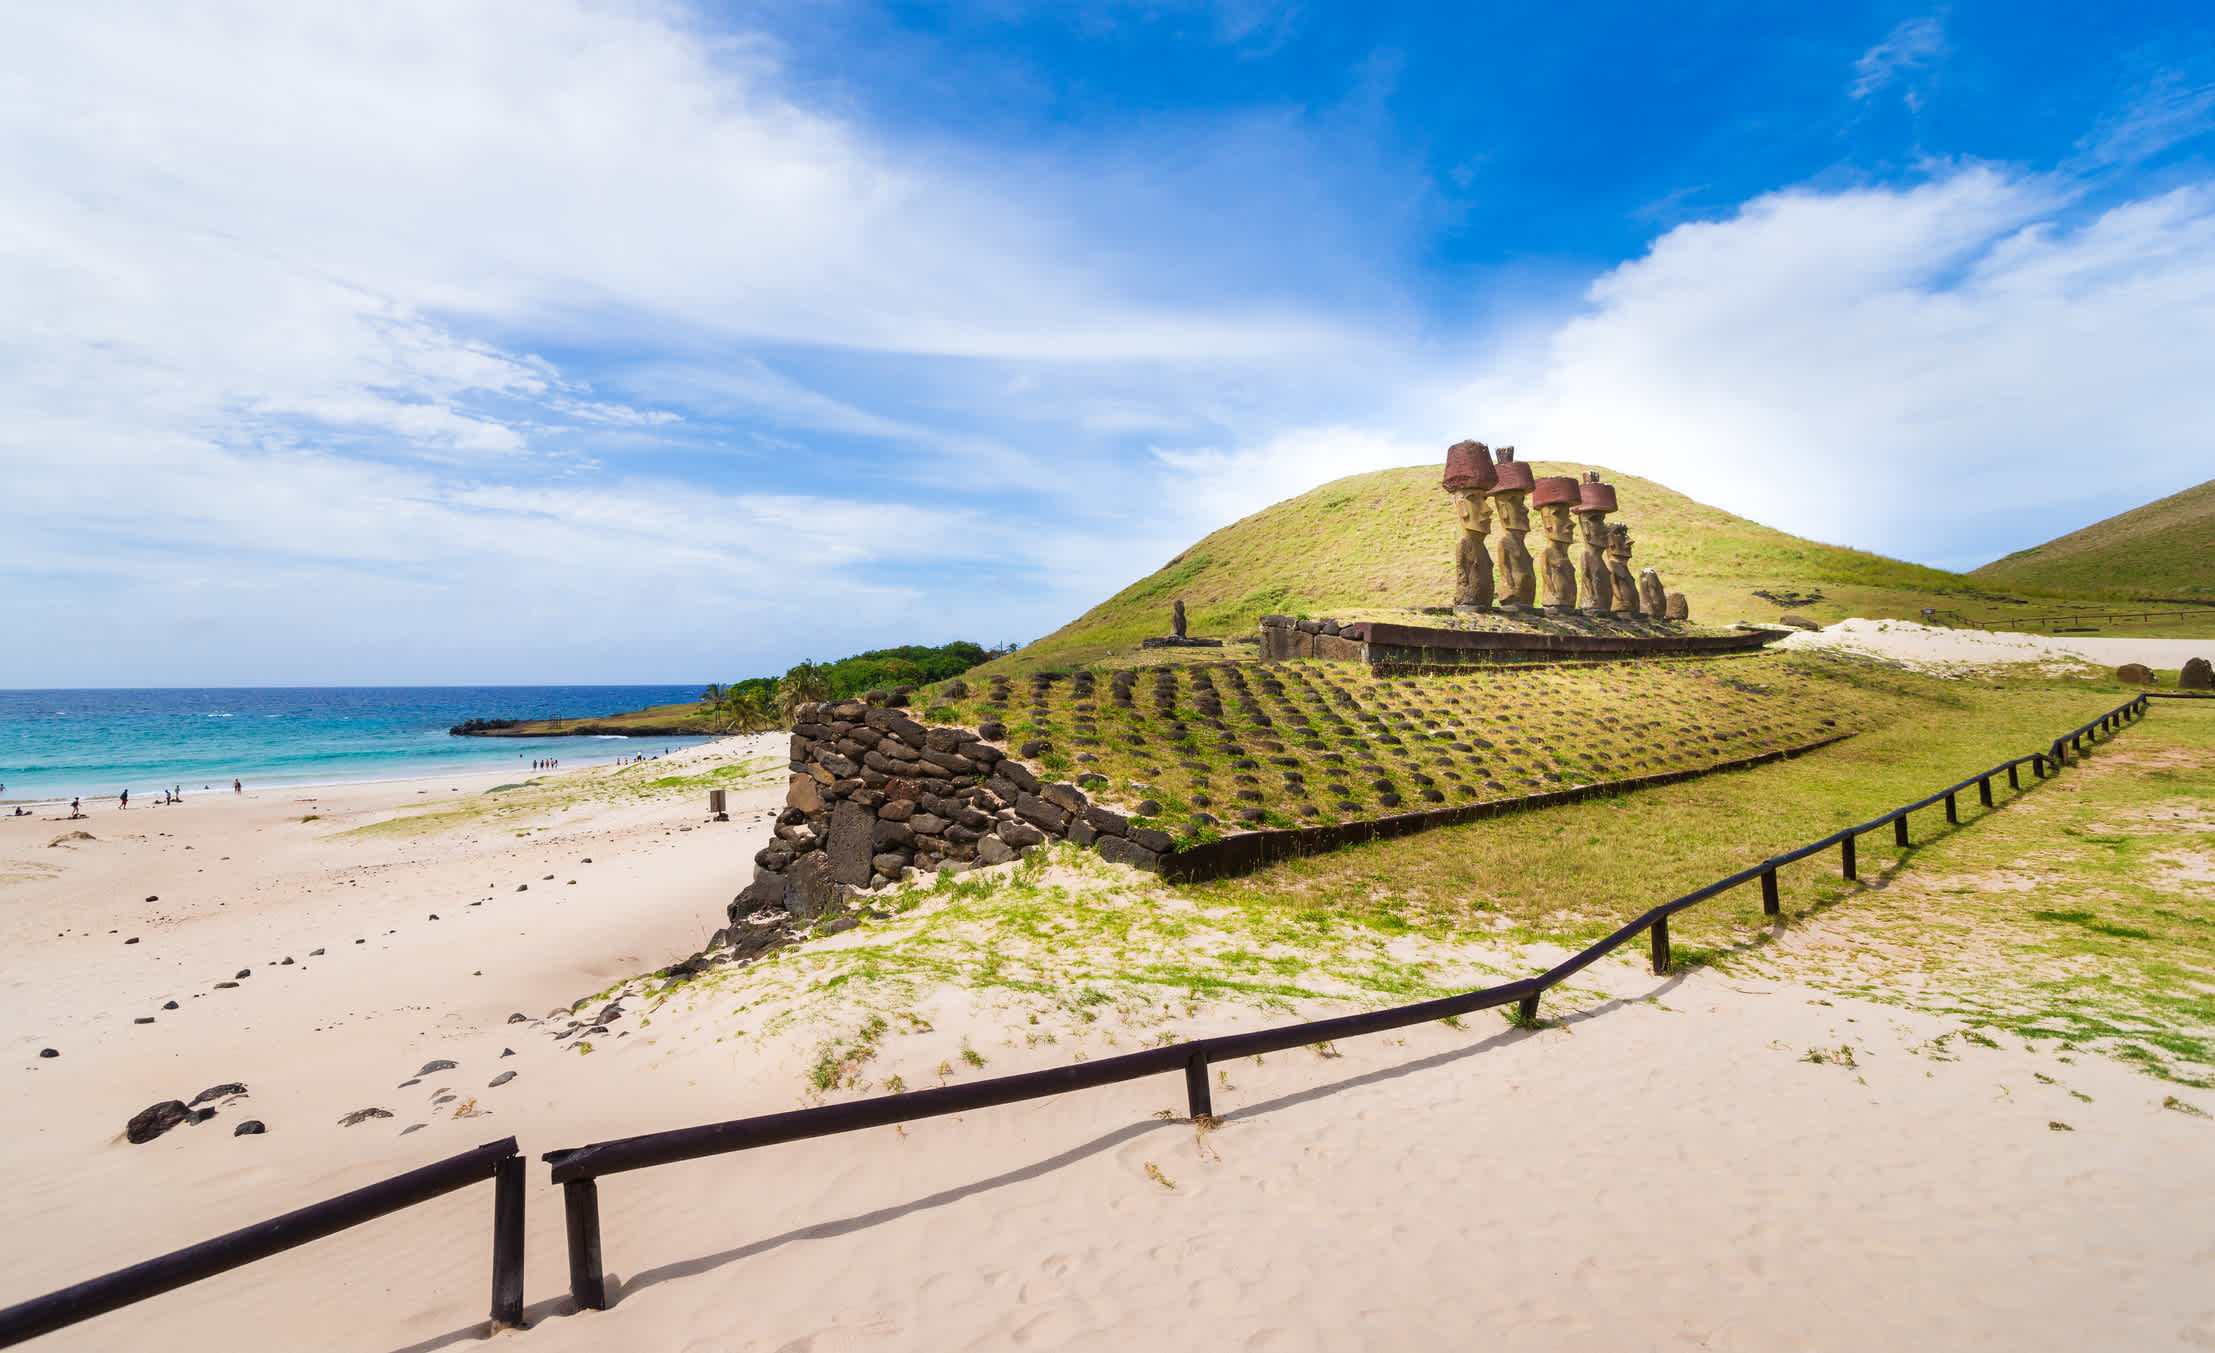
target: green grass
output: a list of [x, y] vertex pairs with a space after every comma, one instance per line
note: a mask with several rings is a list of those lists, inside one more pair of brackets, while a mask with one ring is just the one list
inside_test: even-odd
[[965, 683], [964, 695], [934, 697], [938, 717], [971, 725], [1004, 721], [1011, 750], [1046, 744], [1031, 760], [1050, 778], [1104, 777], [1085, 786], [1095, 797], [1131, 811], [1150, 799], [1159, 809], [1144, 819], [1190, 841], [1211, 839], [1225, 828], [1332, 824], [1710, 766], [1873, 726], [1882, 712], [1860, 698], [1860, 663], [1824, 656], [1763, 655], [1726, 661], [1617, 663], [1586, 667], [1480, 668], [1449, 675], [1379, 679], [1359, 664], [1315, 662], [1162, 667], [1075, 680]]
[[785, 764], [781, 758], [756, 756], [682, 775], [658, 774], [662, 767], [649, 761], [586, 769], [499, 786], [462, 799], [441, 801], [421, 812], [405, 812], [337, 834], [342, 837], [408, 837], [474, 828], [527, 826], [544, 822], [560, 814], [587, 811], [595, 807], [684, 797], [712, 789], [771, 783]]
[[1912, 863], [1879, 889], [1859, 889], [1814, 923], [1843, 944], [1784, 945], [1748, 964], [1839, 991], [1950, 1015], [1986, 1041], [2002, 1034], [2024, 1041], [2099, 1051], [2186, 1084], [2215, 1087], [2215, 708], [2157, 703], [2150, 716], [2017, 805], [1915, 849]]
[[2215, 479], [1975, 569], [1970, 576], [1995, 587], [2027, 588], [2127, 597], [2156, 597], [2215, 601], [2215, 515]]
[[[1451, 600], [1456, 524], [1435, 465], [1373, 472], [1337, 480], [1224, 527], [1059, 630], [977, 671], [1018, 672], [1091, 663], [1135, 650], [1140, 638], [1168, 633], [1170, 603], [1185, 599], [1193, 635], [1234, 638], [1253, 634], [1259, 616], [1273, 612], [1341, 616], [1367, 609], [1442, 605]], [[1623, 505], [1615, 519], [1631, 525], [1637, 548], [1632, 567], [1655, 566], [1667, 587], [1686, 592], [1697, 621], [1773, 620], [1788, 610], [1825, 624], [1850, 616], [1916, 619], [1924, 609], [1960, 613], [1967, 608], [2029, 615], [2081, 597], [2059, 583], [2023, 593], [2034, 583], [1956, 574], [1794, 536], [1705, 505], [1653, 482], [1602, 469]], [[2183, 565], [2215, 556], [2215, 540], [2197, 547], [2161, 545], [2166, 558]], [[1786, 606], [1754, 595], [1762, 589], [1779, 595], [1821, 593], [1821, 601]], [[1575, 474], [1593, 466], [1538, 462], [1537, 474]], [[2215, 630], [2214, 614], [2200, 632]]]

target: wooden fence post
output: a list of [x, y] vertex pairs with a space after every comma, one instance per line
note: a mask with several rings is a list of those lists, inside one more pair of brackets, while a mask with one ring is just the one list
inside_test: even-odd
[[1210, 1086], [1208, 1082], [1208, 1062], [1204, 1052], [1198, 1052], [1189, 1057], [1185, 1066], [1185, 1080], [1190, 1116], [1194, 1120], [1213, 1116]]
[[2018, 774], [2018, 768], [2017, 764], [2012, 763], [2007, 767], [2010, 789], [2019, 791], [2021, 787]]
[[1651, 928], [1651, 967], [1654, 975], [1665, 975], [1670, 966], [1670, 943], [1667, 916], [1655, 920]]
[[1847, 880], [1857, 880], [1856, 840], [1853, 834], [1849, 833], [1841, 840], [1842, 860], [1842, 877]]
[[1946, 819], [1949, 824], [1958, 825], [1959, 820], [1956, 795], [1950, 792], [1945, 795], [1944, 803]]
[[524, 1319], [525, 1195], [525, 1158], [519, 1155], [498, 1161], [494, 1173], [495, 1196], [491, 1320], [496, 1327], [520, 1328]]
[[595, 1178], [567, 1180], [563, 1186], [568, 1245], [571, 1296], [580, 1310], [603, 1310], [607, 1308], [601, 1254], [601, 1240]]
[[1910, 844], [1909, 828], [1906, 813], [1902, 812], [1893, 818], [1895, 846], [1906, 849]]
[[1990, 776], [1980, 777], [1978, 782], [1980, 802], [1983, 807], [1990, 808], [1994, 806], [1993, 792]]
[[1764, 870], [1761, 878], [1763, 909], [1764, 915], [1780, 915], [1780, 905], [1776, 873], [1774, 869]]

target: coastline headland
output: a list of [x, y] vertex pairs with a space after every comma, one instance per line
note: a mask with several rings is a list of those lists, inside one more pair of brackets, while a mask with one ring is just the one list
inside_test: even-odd
[[447, 730], [455, 736], [506, 738], [621, 736], [631, 737], [714, 736], [726, 732], [716, 714], [696, 702], [661, 705], [634, 711], [594, 717], [525, 720], [494, 718], [472, 718]]

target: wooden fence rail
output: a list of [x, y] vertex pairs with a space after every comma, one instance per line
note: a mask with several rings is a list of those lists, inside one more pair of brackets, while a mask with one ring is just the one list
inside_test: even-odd
[[2005, 774], [2012, 789], [2021, 789], [2020, 768], [2027, 765], [2040, 780], [2066, 765], [2067, 754], [2145, 714], [2148, 701], [2143, 694], [2053, 741], [2048, 750], [2009, 760], [1924, 798], [1780, 855], [1649, 910], [1543, 974], [1480, 990], [1398, 1007], [1159, 1047], [1120, 1056], [960, 1085], [659, 1132], [549, 1152], [542, 1157], [564, 1194], [571, 1295], [580, 1309], [607, 1308], [596, 1180], [603, 1176], [714, 1155], [879, 1127], [1105, 1086], [1159, 1074], [1182, 1072], [1192, 1118], [1212, 1116], [1208, 1064], [1373, 1033], [1513, 1004], [1524, 1022], [1535, 1020], [1543, 993], [1645, 932], [1649, 935], [1651, 967], [1658, 975], [1670, 967], [1669, 916], [1758, 878], [1767, 915], [1779, 912], [1776, 871], [1788, 864], [1837, 847], [1844, 879], [1857, 877], [1856, 839], [1891, 826], [1895, 845], [1907, 844], [1907, 815], [1943, 802], [1949, 823], [1958, 821], [1957, 796], [1974, 787], [1983, 806], [1993, 804], [1993, 780]]
[[491, 1317], [496, 1326], [522, 1324], [525, 1198], [524, 1159], [510, 1137], [227, 1234], [0, 1310], [0, 1347], [6, 1347], [268, 1257], [490, 1178], [495, 1182]]

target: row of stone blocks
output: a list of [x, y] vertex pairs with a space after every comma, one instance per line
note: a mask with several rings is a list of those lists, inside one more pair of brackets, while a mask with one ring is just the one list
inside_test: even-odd
[[1058, 839], [1089, 846], [1111, 861], [1155, 871], [1174, 844], [1167, 832], [1133, 825], [1123, 815], [1096, 803], [1074, 784], [1045, 781], [1003, 747], [1005, 726], [990, 722], [977, 729], [922, 725], [900, 708], [855, 699], [801, 704], [796, 711], [790, 752], [791, 782], [771, 843], [756, 854], [754, 880], [729, 905], [730, 920], [778, 906], [804, 921], [840, 908], [852, 895], [922, 872], [1006, 863]]

